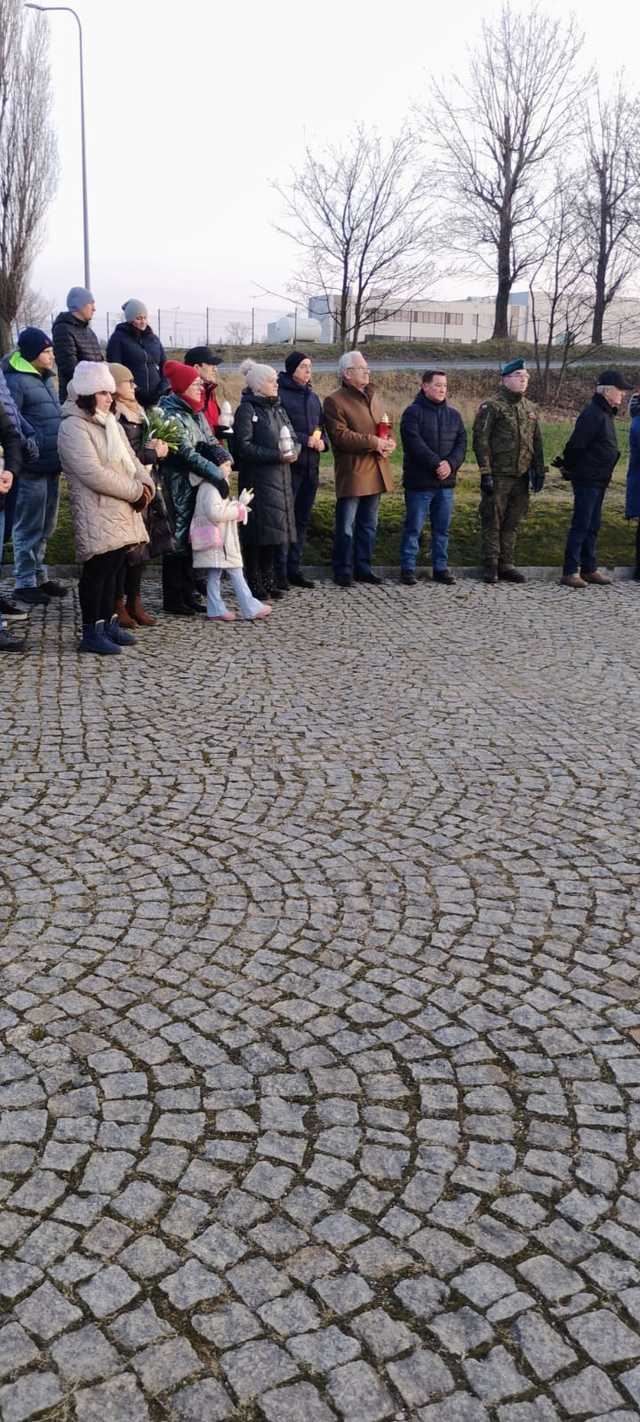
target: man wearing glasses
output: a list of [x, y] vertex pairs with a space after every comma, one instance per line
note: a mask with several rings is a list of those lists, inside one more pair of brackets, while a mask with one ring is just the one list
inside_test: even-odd
[[390, 434], [381, 399], [370, 382], [370, 373], [363, 355], [357, 351], [343, 353], [337, 368], [342, 384], [324, 400], [325, 422], [334, 455], [336, 494], [336, 518], [333, 555], [334, 582], [340, 587], [349, 588], [353, 581], [377, 585], [382, 581], [373, 571], [372, 564], [381, 494], [393, 490], [393, 479], [389, 458], [397, 446]]

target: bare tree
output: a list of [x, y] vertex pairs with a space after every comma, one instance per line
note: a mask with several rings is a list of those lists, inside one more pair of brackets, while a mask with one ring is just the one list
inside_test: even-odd
[[525, 14], [506, 0], [495, 22], [483, 21], [479, 39], [470, 50], [468, 73], [446, 88], [430, 79], [431, 100], [420, 108], [423, 129], [427, 127], [431, 156], [434, 144], [440, 152], [441, 189], [448, 206], [447, 236], [453, 248], [481, 263], [498, 280], [493, 338], [508, 337], [508, 305], [513, 283], [528, 269], [535, 252], [534, 232], [545, 170], [561, 139], [565, 144], [586, 79], [576, 71], [583, 39], [572, 16], [563, 24], [535, 4]]
[[20, 329], [29, 325], [40, 327], [47, 325], [50, 319], [52, 304], [51, 299], [45, 296], [42, 292], [27, 285], [16, 313], [16, 323]]
[[582, 109], [581, 144], [586, 156], [579, 196], [578, 210], [582, 221], [586, 268], [592, 285], [593, 315], [591, 337], [594, 344], [602, 344], [604, 318], [608, 307], [620, 293], [635, 264], [637, 253], [640, 200], [638, 186], [640, 182], [640, 105], [637, 97], [626, 94], [621, 75], [613, 93], [605, 102], [597, 88], [592, 106], [587, 102]]
[[27, 18], [20, 0], [0, 0], [0, 350], [5, 351], [11, 343], [11, 327], [24, 296], [31, 264], [41, 236], [43, 219], [57, 182], [57, 155], [54, 135], [49, 120], [51, 102], [48, 60], [48, 32], [44, 14]]
[[551, 398], [558, 400], [568, 367], [574, 356], [578, 342], [585, 339], [589, 328], [591, 310], [585, 278], [581, 225], [578, 209], [578, 184], [575, 177], [558, 168], [556, 172], [554, 191], [539, 215], [537, 254], [529, 276], [530, 305], [535, 362], [538, 378], [540, 399], [545, 403]]
[[234, 321], [227, 324], [225, 333], [228, 343], [233, 346], [246, 344], [249, 338], [251, 329], [250, 326], [240, 321]]
[[323, 294], [330, 310], [336, 309], [336, 338], [342, 345], [357, 344], [362, 329], [377, 319], [387, 319], [408, 302], [422, 294], [433, 279], [434, 267], [429, 252], [429, 195], [416, 164], [415, 141], [407, 131], [387, 142], [359, 125], [351, 141], [342, 147], [330, 147], [315, 155], [307, 146], [303, 165], [286, 186], [274, 185], [285, 203], [285, 223], [278, 230], [295, 241], [304, 254], [304, 272], [297, 286], [308, 294]]

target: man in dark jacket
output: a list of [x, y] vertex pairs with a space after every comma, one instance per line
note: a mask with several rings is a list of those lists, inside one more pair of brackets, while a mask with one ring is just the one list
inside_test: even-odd
[[102, 361], [104, 357], [97, 337], [90, 324], [96, 308], [94, 297], [88, 289], [80, 287], [72, 287], [67, 296], [67, 310], [58, 315], [53, 324], [53, 343], [59, 382], [59, 393], [61, 405], [65, 400], [68, 385], [79, 360]]
[[219, 440], [227, 433], [220, 426], [220, 408], [217, 398], [218, 374], [217, 366], [222, 362], [222, 357], [214, 352], [209, 346], [204, 345], [191, 348], [185, 352], [184, 362], [196, 369], [203, 383], [204, 400], [203, 413], [212, 431]]
[[60, 467], [57, 446], [60, 417], [60, 406], [53, 377], [54, 356], [51, 338], [38, 328], [28, 327], [19, 334], [17, 351], [3, 363], [8, 386], [17, 408], [37, 445], [37, 458], [25, 453], [18, 487], [13, 529], [14, 563], [17, 601], [28, 606], [46, 605], [51, 597], [66, 595], [67, 589], [61, 584], [49, 578], [45, 564], [47, 542], [55, 530], [58, 512]]
[[572, 519], [567, 539], [561, 583], [576, 590], [590, 585], [610, 585], [611, 579], [597, 569], [596, 546], [604, 497], [619, 456], [619, 451], [614, 420], [622, 404], [624, 391], [633, 388], [618, 370], [608, 369], [599, 376], [594, 396], [580, 414], [562, 456], [562, 465], [573, 486], [574, 504]]
[[294, 350], [285, 358], [285, 371], [279, 372], [278, 381], [280, 400], [289, 417], [300, 446], [299, 456], [291, 466], [291, 475], [296, 527], [296, 540], [290, 544], [287, 554], [282, 549], [281, 562], [276, 562], [277, 582], [285, 590], [290, 585], [302, 588], [314, 588], [313, 581], [304, 577], [300, 568], [305, 538], [319, 483], [320, 454], [327, 448], [328, 440], [325, 435], [321, 401], [311, 387], [312, 361], [304, 353]]
[[121, 306], [126, 320], [118, 324], [109, 339], [107, 346], [107, 361], [127, 367], [132, 373], [135, 384], [136, 399], [146, 409], [156, 404], [161, 394], [168, 390], [168, 383], [163, 376], [165, 353], [162, 343], [149, 324], [147, 308], [142, 301], [132, 298]]
[[[12, 486], [14, 478], [20, 469], [21, 457], [20, 436], [4, 405], [0, 402], [0, 488], [0, 555], [4, 544], [5, 520], [5, 499]], [[12, 637], [7, 631], [4, 616], [0, 611], [0, 651], [19, 651], [23, 649], [23, 643]]]
[[449, 585], [456, 582], [448, 567], [448, 539], [452, 513], [457, 472], [465, 457], [467, 441], [465, 428], [459, 412], [447, 403], [447, 377], [444, 372], [428, 370], [424, 372], [421, 389], [413, 403], [404, 411], [401, 421], [401, 435], [403, 446], [403, 478], [406, 512], [401, 544], [401, 581], [410, 587], [417, 583], [415, 570], [420, 538], [427, 515], [431, 519], [433, 581]]

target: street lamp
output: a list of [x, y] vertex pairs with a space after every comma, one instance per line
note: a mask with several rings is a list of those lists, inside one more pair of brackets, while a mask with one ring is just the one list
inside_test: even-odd
[[84, 257], [84, 285], [90, 291], [89, 223], [88, 214], [86, 152], [85, 123], [84, 92], [83, 43], [83, 34], [80, 18], [74, 9], [65, 5], [45, 5], [33, 3], [26, 3], [24, 7], [46, 13], [53, 11], [63, 11], [73, 15], [78, 25], [79, 45], [80, 81], [81, 141], [83, 217]]

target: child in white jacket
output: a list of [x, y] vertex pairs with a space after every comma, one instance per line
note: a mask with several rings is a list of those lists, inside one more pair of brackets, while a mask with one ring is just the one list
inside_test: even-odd
[[241, 615], [246, 620], [259, 620], [268, 617], [272, 610], [271, 605], [260, 601], [253, 596], [245, 579], [237, 524], [246, 523], [253, 494], [251, 490], [243, 491], [239, 499], [223, 498], [215, 486], [191, 473], [190, 480], [198, 489], [190, 531], [194, 569], [207, 569], [207, 620], [230, 622], [235, 620], [235, 614], [226, 607], [220, 589], [222, 570], [227, 571], [240, 608]]

